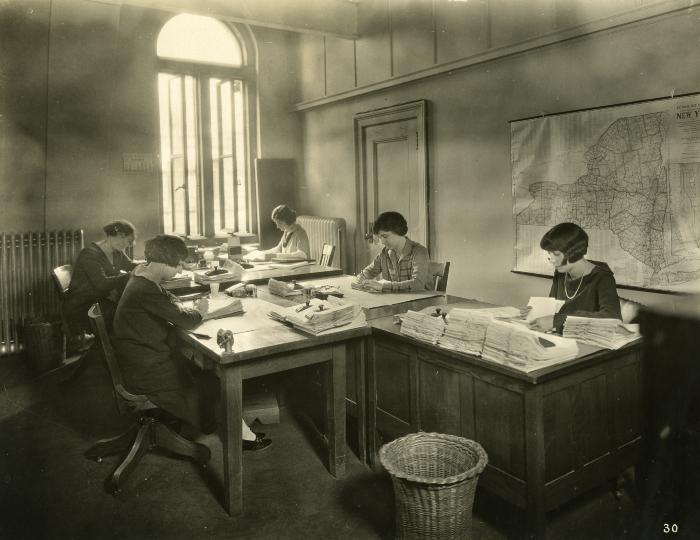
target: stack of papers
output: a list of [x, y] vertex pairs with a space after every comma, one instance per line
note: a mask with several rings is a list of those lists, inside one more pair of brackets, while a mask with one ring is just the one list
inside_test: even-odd
[[191, 283], [191, 276], [188, 274], [179, 273], [172, 278], [163, 282], [162, 285], [163, 289], [169, 290], [187, 287], [189, 287]]
[[578, 354], [578, 346], [575, 340], [534, 331], [519, 325], [497, 320], [493, 320], [487, 328], [482, 356], [486, 359], [506, 364], [514, 364], [520, 366], [530, 366], [539, 362], [552, 361], [563, 361], [575, 358]]
[[311, 265], [313, 264], [312, 262], [305, 260], [294, 259], [289, 262], [270, 262], [269, 266], [272, 268], [281, 269], [293, 269]]
[[485, 339], [487, 327], [493, 319], [492, 313], [487, 310], [481, 309], [472, 309], [454, 308], [449, 313], [447, 317], [447, 324], [444, 331], [444, 335], [439, 338], [439, 346], [452, 350], [473, 355], [481, 356]]
[[563, 336], [601, 347], [611, 349], [618, 349], [627, 344], [640, 338], [640, 329], [638, 324], [624, 324], [621, 320], [612, 318], [591, 318], [574, 316], [568, 315], [564, 324]]
[[296, 328], [315, 335], [326, 330], [346, 325], [364, 316], [360, 307], [356, 304], [333, 297], [328, 297], [325, 301], [315, 298], [304, 304], [285, 308], [275, 308], [268, 314], [273, 319], [292, 324]]
[[434, 317], [428, 314], [409, 310], [402, 318], [401, 331], [402, 334], [433, 344], [437, 344], [444, 331], [446, 324], [442, 317]]
[[287, 282], [276, 280], [271, 278], [268, 282], [268, 288], [270, 293], [279, 296], [285, 297], [299, 295], [303, 293], [303, 287], [295, 282]]
[[564, 304], [564, 300], [558, 300], [552, 297], [531, 297], [527, 304], [531, 309], [528, 313], [527, 318], [527, 322], [530, 322], [541, 317], [552, 316], [556, 314]]
[[239, 281], [241, 276], [239, 272], [233, 272], [222, 269], [217, 269], [216, 273], [211, 270], [194, 270], [193, 273], [195, 282], [201, 284], [205, 284], [227, 282]]
[[214, 295], [208, 299], [204, 299], [201, 301], [206, 303], [206, 314], [211, 318], [220, 318], [243, 313], [243, 306], [241, 300], [237, 298], [230, 297], [226, 295]]

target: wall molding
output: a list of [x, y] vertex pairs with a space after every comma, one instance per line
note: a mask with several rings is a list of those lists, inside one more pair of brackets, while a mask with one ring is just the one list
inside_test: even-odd
[[409, 84], [420, 80], [443, 75], [481, 64], [532, 51], [541, 48], [601, 33], [644, 24], [663, 18], [677, 16], [683, 12], [692, 13], [697, 4], [695, 0], [671, 0], [663, 3], [639, 8], [625, 13], [542, 35], [528, 40], [493, 49], [489, 49], [468, 57], [433, 66], [404, 75], [387, 79], [338, 93], [300, 102], [294, 106], [293, 111], [300, 112], [313, 109], [341, 101]]

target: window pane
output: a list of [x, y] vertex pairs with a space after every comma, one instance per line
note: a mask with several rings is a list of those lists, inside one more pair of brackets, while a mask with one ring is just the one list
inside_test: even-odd
[[185, 183], [184, 158], [181, 156], [172, 159], [172, 174], [174, 187], [173, 197], [174, 231], [181, 234], [186, 234], [187, 230], [185, 216], [186, 216]]
[[219, 157], [220, 155], [220, 131], [219, 116], [218, 89], [219, 79], [212, 78], [209, 82], [210, 123], [211, 129], [211, 147], [212, 169], [214, 228], [217, 233], [223, 226], [221, 211], [221, 197]]
[[239, 43], [233, 33], [221, 22], [209, 17], [186, 14], [180, 14], [169, 20], [163, 27], [158, 37], [157, 44], [157, 55], [161, 57], [206, 63], [211, 63], [232, 66], [239, 66], [243, 65], [242, 51]]
[[235, 210], [234, 173], [233, 160], [232, 156], [228, 156], [223, 159], [224, 192], [225, 222], [224, 227], [228, 229], [236, 229]]
[[172, 215], [172, 190], [170, 162], [171, 158], [170, 148], [171, 144], [170, 135], [170, 127], [169, 110], [170, 108], [168, 86], [171, 76], [166, 74], [161, 73], [158, 77], [159, 101], [159, 114], [161, 141], [160, 149], [161, 155], [162, 200], [164, 232], [168, 233], [173, 231]]
[[235, 145], [236, 195], [237, 199], [236, 203], [237, 213], [238, 230], [247, 230], [247, 187], [246, 180], [247, 172], [245, 156], [245, 114], [243, 94], [242, 81], [236, 80], [233, 87], [234, 120], [235, 136]]
[[196, 110], [196, 89], [194, 77], [188, 76], [185, 79], [186, 146], [188, 214], [189, 228], [189, 234], [200, 235], [199, 212], [199, 189], [197, 155], [197, 133]]

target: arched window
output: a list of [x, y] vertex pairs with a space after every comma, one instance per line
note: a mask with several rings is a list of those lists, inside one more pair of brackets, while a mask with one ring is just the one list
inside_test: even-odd
[[224, 23], [209, 17], [181, 14], [169, 20], [162, 28], [157, 41], [159, 68], [158, 82], [161, 147], [163, 230], [168, 232], [190, 236], [213, 236], [224, 231], [228, 232], [249, 230], [250, 181], [248, 93], [254, 78], [247, 52], [240, 37]]

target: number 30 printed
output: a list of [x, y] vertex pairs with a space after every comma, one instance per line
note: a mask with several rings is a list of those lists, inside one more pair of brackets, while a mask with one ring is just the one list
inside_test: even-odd
[[674, 533], [678, 533], [679, 529], [678, 525], [674, 523], [672, 524], [664, 523], [663, 526], [663, 531], [665, 534]]

